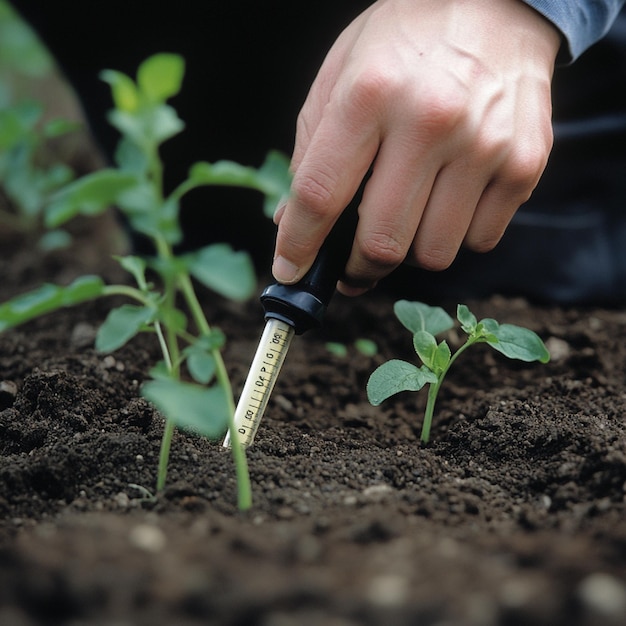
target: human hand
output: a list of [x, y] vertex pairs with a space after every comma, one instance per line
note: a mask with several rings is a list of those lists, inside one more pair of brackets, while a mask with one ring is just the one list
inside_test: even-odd
[[453, 260], [462, 244], [479, 253], [494, 248], [518, 207], [527, 200], [544, 170], [552, 144], [550, 84], [560, 38], [554, 26], [520, 0], [379, 0], [348, 26], [328, 53], [299, 115], [292, 164], [294, 175], [291, 198], [275, 215], [278, 230], [273, 271], [278, 282], [295, 283], [307, 272], [328, 232], [351, 199], [371, 165], [372, 171], [359, 208], [359, 223], [348, 263], [338, 289], [349, 296], [363, 293], [405, 260], [429, 270], [444, 270]]

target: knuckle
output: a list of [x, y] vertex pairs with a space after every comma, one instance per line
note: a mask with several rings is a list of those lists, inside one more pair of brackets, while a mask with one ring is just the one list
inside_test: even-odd
[[391, 234], [379, 232], [370, 235], [362, 244], [361, 249], [361, 253], [366, 263], [385, 269], [394, 268], [401, 264], [405, 258], [406, 252], [401, 242]]
[[518, 184], [522, 186], [529, 186], [534, 187], [540, 176], [546, 164], [546, 159], [542, 153], [533, 149], [524, 149], [518, 151], [514, 158], [514, 167]]
[[302, 237], [299, 231], [292, 231], [285, 229], [280, 229], [280, 249], [286, 254], [287, 258], [294, 260], [305, 258], [310, 252], [311, 243], [308, 238]]
[[416, 118], [422, 133], [428, 133], [437, 136], [449, 133], [461, 125], [467, 119], [468, 111], [466, 96], [458, 91], [443, 88], [439, 91], [431, 91], [420, 95], [418, 104], [420, 112]]
[[464, 243], [465, 247], [470, 250], [477, 253], [485, 253], [494, 249], [500, 240], [502, 235], [501, 233], [488, 233], [490, 234], [468, 235]]
[[547, 164], [552, 143], [551, 139], [544, 143], [530, 141], [517, 145], [502, 169], [501, 176], [513, 190], [518, 192], [524, 199], [528, 197], [538, 182]]
[[292, 183], [292, 193], [299, 203], [306, 207], [313, 218], [323, 217], [328, 214], [334, 203], [336, 184], [334, 177], [330, 174], [320, 169], [302, 174], [299, 169]]
[[380, 108], [386, 100], [399, 90], [398, 80], [390, 70], [380, 68], [372, 67], [366, 72], [361, 72], [354, 80], [351, 86], [349, 96], [349, 100], [354, 110], [367, 112]]
[[414, 252], [414, 261], [417, 266], [423, 269], [431, 271], [441, 271], [447, 269], [451, 264], [455, 256], [454, 252], [450, 252], [449, 248], [430, 246], [426, 248], [417, 248]]

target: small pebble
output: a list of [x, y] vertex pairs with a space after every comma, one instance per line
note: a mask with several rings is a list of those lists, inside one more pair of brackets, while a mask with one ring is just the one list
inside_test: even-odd
[[550, 354], [551, 360], [555, 362], [562, 361], [570, 356], [571, 350], [569, 343], [562, 339], [552, 336], [546, 340], [545, 344]]
[[127, 494], [123, 492], [119, 492], [115, 497], [114, 500], [118, 507], [123, 508], [128, 508], [130, 501], [130, 500]]
[[364, 497], [371, 501], [375, 502], [379, 502], [385, 498], [388, 495], [393, 492], [393, 488], [389, 485], [385, 484], [377, 484], [366, 487], [362, 492]]
[[277, 512], [276, 514], [279, 519], [283, 519], [285, 520], [292, 519], [295, 515], [294, 510], [289, 507], [284, 506], [286, 507], [281, 507]]
[[596, 614], [610, 619], [626, 618], [626, 585], [618, 579], [605, 573], [598, 572], [589, 575], [582, 580], [578, 588], [578, 595], [587, 609]]
[[377, 606], [389, 608], [401, 606], [405, 603], [409, 595], [409, 585], [406, 577], [396, 574], [382, 574], [372, 578], [368, 586], [368, 599]]
[[129, 536], [130, 543], [135, 547], [146, 552], [153, 553], [161, 552], [165, 547], [167, 543], [167, 538], [161, 529], [155, 526], [148, 524], [139, 524], [131, 529]]
[[76, 348], [86, 348], [92, 345], [96, 337], [97, 331], [91, 324], [84, 322], [79, 322], [72, 330], [70, 341], [71, 345]]
[[275, 403], [282, 408], [287, 411], [293, 410], [293, 403], [287, 398], [283, 395], [277, 395], [274, 399]]
[[103, 358], [103, 359], [102, 363], [104, 368], [107, 369], [113, 369], [116, 365], [116, 360], [112, 355], [108, 355]]

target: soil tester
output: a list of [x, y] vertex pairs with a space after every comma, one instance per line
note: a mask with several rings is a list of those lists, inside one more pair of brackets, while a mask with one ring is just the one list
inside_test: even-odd
[[[326, 309], [335, 291], [336, 284], [342, 273], [350, 253], [353, 237], [358, 219], [357, 213], [367, 176], [352, 201], [344, 211], [323, 244], [313, 265], [304, 277], [295, 285], [272, 284], [265, 289], [260, 298], [264, 308], [266, 324], [241, 394], [234, 416], [236, 430], [244, 447], [251, 446], [293, 337], [313, 328], [321, 326]], [[230, 433], [227, 434], [222, 446], [231, 447]]]

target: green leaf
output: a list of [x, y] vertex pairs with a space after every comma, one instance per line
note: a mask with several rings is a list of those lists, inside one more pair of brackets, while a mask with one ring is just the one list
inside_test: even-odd
[[379, 366], [371, 375], [367, 384], [367, 393], [369, 402], [376, 407], [391, 396], [403, 391], [419, 391], [425, 384], [437, 382], [437, 377], [429, 370], [417, 367], [410, 363], [400, 360], [393, 359]]
[[137, 284], [142, 291], [146, 291], [148, 288], [147, 282], [145, 277], [146, 265], [146, 261], [140, 257], [130, 255], [123, 257], [117, 256], [116, 259], [120, 264], [122, 268], [131, 274], [134, 278]]
[[195, 381], [201, 384], [208, 384], [214, 376], [216, 369], [215, 359], [211, 353], [196, 348], [185, 351], [187, 358], [187, 366], [191, 375]]
[[[550, 354], [545, 345], [538, 335], [529, 329], [510, 324], [500, 324], [496, 327], [490, 324], [485, 324], [489, 331], [497, 340], [488, 339], [487, 343], [496, 350], [509, 358], [528, 362], [537, 361], [544, 363], [550, 361]], [[483, 323], [488, 322], [488, 320], [483, 320]]]
[[115, 351], [140, 332], [145, 326], [153, 321], [156, 314], [156, 309], [149, 307], [125, 304], [120, 307], [112, 310], [108, 315], [105, 321], [98, 330], [95, 347], [97, 351], [106, 353]]
[[37, 245], [41, 250], [48, 251], [64, 249], [69, 247], [72, 242], [72, 237], [67, 231], [61, 230], [50, 230], [43, 234], [37, 243]]
[[419, 302], [412, 302], [405, 300], [399, 300], [394, 305], [394, 313], [401, 323], [410, 331], [414, 334], [419, 331], [426, 331], [433, 335], [435, 335], [453, 328], [454, 322], [451, 317], [440, 307], [435, 307]]
[[325, 343], [326, 350], [336, 357], [340, 358], [344, 358], [348, 355], [348, 350], [345, 344], [338, 342], [329, 341]]
[[457, 318], [463, 330], [470, 336], [475, 330], [477, 325], [477, 320], [474, 314], [470, 312], [469, 308], [463, 304], [459, 304], [457, 307]]
[[483, 318], [477, 325], [477, 329], [479, 329], [482, 334], [489, 333], [497, 332], [497, 331], [500, 326], [499, 322], [492, 318]]
[[184, 353], [187, 359], [187, 365], [190, 373], [196, 382], [203, 384], [208, 384], [215, 374], [216, 364], [212, 351], [219, 350], [225, 343], [225, 338], [224, 333], [220, 330], [216, 329], [207, 335], [203, 335], [196, 339], [193, 344], [184, 349]]
[[79, 130], [83, 126], [78, 122], [60, 118], [56, 118], [47, 122], [43, 128], [43, 135], [47, 138], [54, 138]]
[[122, 137], [118, 143], [115, 153], [114, 159], [120, 170], [139, 175], [147, 175], [150, 165], [149, 156], [133, 141], [127, 137]]
[[148, 58], [139, 66], [137, 76], [137, 84], [142, 94], [151, 102], [162, 102], [179, 93], [185, 71], [185, 61], [181, 55], [167, 53], [159, 53]]
[[373, 341], [368, 339], [362, 338], [355, 340], [354, 344], [357, 351], [363, 355], [368, 357], [375, 356], [378, 352], [378, 348], [377, 344]]
[[125, 136], [138, 145], [142, 151], [149, 153], [155, 150], [159, 144], [180, 133], [184, 128], [184, 124], [173, 108], [167, 105], [153, 105], [148, 107], [144, 107], [132, 112], [115, 109], [108, 114], [109, 122]]
[[100, 277], [88, 275], [76, 279], [69, 285], [61, 288], [62, 303], [64, 307], [71, 306], [90, 300], [103, 294], [104, 288], [104, 283]]
[[224, 160], [213, 163], [199, 162], [190, 167], [189, 177], [184, 186], [184, 190], [188, 191], [194, 187], [214, 185], [243, 187], [257, 190], [266, 195], [264, 207], [265, 214], [271, 218], [280, 200], [287, 197], [290, 191], [291, 177], [289, 170], [289, 161], [282, 153], [275, 151], [270, 151], [259, 170], [232, 161]]
[[261, 182], [262, 190], [266, 197], [264, 204], [264, 213], [268, 218], [272, 219], [275, 212], [279, 205], [287, 199], [290, 193], [292, 178], [289, 159], [282, 153], [278, 151], [270, 151], [267, 155], [265, 160], [258, 172], [259, 179]]
[[16, 297], [0, 305], [0, 332], [45, 314], [64, 307], [71, 306], [90, 300], [102, 295], [104, 288], [103, 280], [96, 276], [83, 276], [67, 286], [59, 286], [51, 284], [45, 284], [33, 291]]
[[158, 311], [158, 318], [165, 326], [174, 332], [179, 333], [186, 331], [188, 323], [187, 317], [183, 311], [177, 308], [171, 308], [173, 309], [166, 308]]
[[501, 325], [494, 319], [486, 318], [476, 324], [476, 326], [472, 333], [472, 337], [482, 342], [497, 342], [497, 338], [494, 334]]
[[226, 337], [221, 329], [213, 328], [209, 334], [202, 335], [196, 339], [194, 346], [195, 345], [206, 351], [219, 350], [226, 344]]
[[222, 160], [214, 163], [204, 162], [195, 163], [190, 169], [189, 176], [189, 181], [197, 186], [204, 185], [216, 185], [258, 188], [258, 171], [252, 167], [242, 165], [233, 161]]
[[115, 204], [121, 193], [137, 184], [137, 178], [132, 174], [123, 172], [113, 169], [104, 169], [85, 176], [71, 183], [56, 194], [50, 206], [46, 209], [45, 220], [46, 227], [51, 228], [57, 227], [79, 214], [90, 215], [95, 215]]
[[172, 245], [179, 243], [182, 240], [183, 236], [179, 221], [179, 211], [180, 207], [177, 199], [170, 197], [165, 200], [158, 208], [157, 213], [157, 228], [158, 232], [166, 241]]
[[139, 93], [133, 80], [128, 76], [116, 70], [105, 70], [100, 73], [101, 80], [108, 83], [111, 87], [114, 104], [116, 108], [121, 111], [131, 112], [136, 111], [139, 107], [141, 102]]
[[229, 411], [226, 393], [218, 386], [207, 388], [194, 384], [187, 383], [171, 379], [160, 379], [145, 382], [141, 390], [142, 396], [152, 403], [170, 420], [181, 428], [191, 430], [209, 438], [214, 439], [222, 436], [227, 427], [229, 416]]
[[149, 369], [149, 373], [152, 378], [157, 379], [164, 379], [171, 380], [171, 373], [170, 369], [163, 359], [157, 362], [154, 366]]
[[437, 349], [437, 342], [434, 336], [430, 333], [424, 330], [418, 330], [413, 337], [413, 343], [415, 351], [424, 364], [430, 369], [434, 371], [435, 369], [435, 364], [434, 362]]
[[437, 376], [440, 376], [442, 372], [446, 369], [451, 359], [451, 351], [446, 341], [442, 341], [437, 347], [434, 357], [433, 363], [434, 365], [433, 369]]
[[37, 170], [37, 176], [41, 191], [47, 194], [55, 191], [67, 184], [74, 178], [74, 173], [71, 168], [63, 164], [57, 164], [50, 167], [46, 170]]
[[176, 199], [171, 197], [162, 202], [158, 197], [154, 186], [147, 181], [143, 181], [135, 186], [121, 193], [118, 198], [117, 204], [129, 221], [133, 229], [150, 237], [162, 237], [169, 243], [173, 245], [180, 242], [182, 238], [182, 232], [179, 225], [179, 205]]
[[146, 130], [146, 135], [154, 141], [158, 145], [175, 136], [184, 130], [185, 126], [184, 122], [180, 119], [175, 109], [167, 105], [161, 105], [149, 111], [150, 112], [144, 116], [144, 122]]
[[252, 296], [256, 288], [256, 279], [253, 264], [248, 254], [241, 251], [235, 251], [227, 244], [212, 244], [186, 256], [185, 263], [193, 277], [206, 286], [223, 296], [235, 300], [245, 300]]

